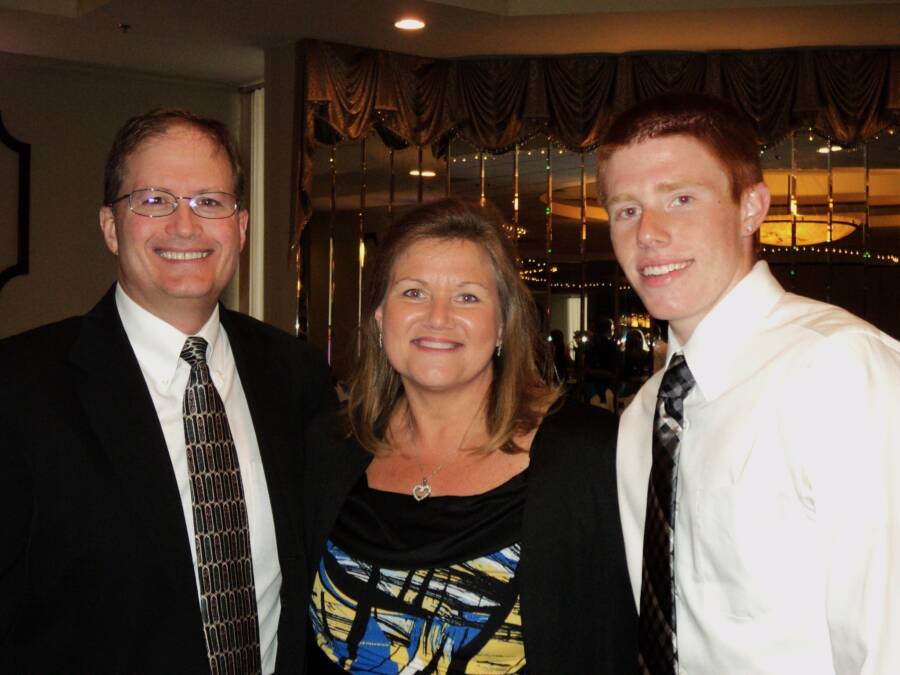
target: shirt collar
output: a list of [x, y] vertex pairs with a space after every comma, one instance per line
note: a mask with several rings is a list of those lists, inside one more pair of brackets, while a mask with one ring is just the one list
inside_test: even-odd
[[686, 361], [705, 400], [713, 400], [727, 390], [738, 365], [737, 360], [739, 351], [760, 329], [762, 322], [785, 292], [771, 273], [765, 261], [758, 261], [751, 270], [700, 322], [687, 342], [682, 345], [670, 328], [666, 368], [674, 354], [680, 351], [684, 353]]
[[[170, 324], [149, 312], [129, 297], [118, 283], [115, 294], [117, 308], [125, 331], [140, 366], [146, 377], [160, 388], [166, 389], [173, 380], [177, 369], [181, 363], [180, 353], [188, 336]], [[217, 304], [208, 320], [195, 335], [207, 339], [207, 363], [214, 374], [223, 372], [224, 349], [219, 319], [219, 309]]]

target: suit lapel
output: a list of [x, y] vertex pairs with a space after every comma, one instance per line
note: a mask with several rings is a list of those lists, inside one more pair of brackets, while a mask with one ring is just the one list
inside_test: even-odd
[[299, 495], [299, 475], [297, 471], [302, 451], [301, 425], [293, 423], [301, 412], [291, 409], [291, 404], [296, 402], [289, 392], [297, 383], [286, 382], [285, 373], [276, 369], [278, 360], [271, 352], [272, 345], [260, 339], [255, 332], [246, 330], [232, 318], [230, 312], [220, 307], [221, 321], [228, 335], [240, 380], [248, 405], [258, 443], [274, 520], [279, 556], [283, 567], [299, 555], [299, 529], [294, 515], [298, 513]]
[[276, 662], [276, 672], [293, 672], [303, 657], [306, 609], [304, 604], [307, 591], [304, 575], [306, 565], [301, 544], [301, 525], [299, 521], [302, 448], [301, 425], [296, 422], [301, 411], [293, 408], [300, 405], [291, 393], [298, 384], [288, 381], [289, 375], [278, 367], [280, 354], [273, 354], [271, 341], [262, 338], [260, 332], [247, 329], [246, 324], [235, 320], [230, 312], [220, 307], [221, 322], [227, 333], [241, 385], [246, 398], [258, 444], [267, 486], [275, 530], [279, 562], [282, 573], [281, 608], [278, 631], [279, 639]]
[[[179, 597], [196, 598], [196, 588], [186, 526], [174, 473], [161, 427], [149, 392], [120, 320], [112, 288], [82, 323], [82, 331], [71, 352], [71, 361], [86, 373], [77, 390], [85, 412], [102, 450], [120, 480], [122, 492], [136, 517], [135, 529], [150, 540], [146, 550], [154, 552], [157, 564], [168, 571]], [[198, 604], [188, 602], [196, 607], [196, 616], [173, 611], [173, 620], [182, 620], [193, 630], [199, 630], [201, 623]]]

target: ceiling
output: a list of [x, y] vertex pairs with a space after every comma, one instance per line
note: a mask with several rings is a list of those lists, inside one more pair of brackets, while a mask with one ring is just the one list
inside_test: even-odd
[[[299, 39], [311, 38], [436, 57], [512, 54], [543, 54], [669, 50], [757, 49], [799, 46], [900, 45], [900, 0], [876, 3], [847, 0], [444, 0], [440, 2], [421, 0], [191, 0], [0, 0], [0, 51], [240, 86], [263, 81], [265, 49], [290, 44]], [[411, 34], [398, 31], [391, 26], [398, 17], [413, 12], [429, 23], [425, 30]]]

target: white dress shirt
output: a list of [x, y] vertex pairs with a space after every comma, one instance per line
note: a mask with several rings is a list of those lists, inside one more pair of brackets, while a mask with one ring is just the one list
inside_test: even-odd
[[[254, 426], [227, 335], [219, 322], [219, 311], [217, 306], [206, 323], [196, 334], [208, 341], [207, 360], [213, 382], [224, 404], [239, 460], [247, 510], [258, 614], [262, 669], [266, 674], [274, 671], [277, 648], [277, 631], [281, 608], [280, 595], [282, 577], [279, 563], [272, 510]], [[196, 550], [182, 410], [183, 399], [191, 367], [179, 357], [187, 336], [144, 309], [128, 297], [121, 287], [116, 288], [116, 303], [123, 326], [136, 356], [154, 404], [167, 445], [181, 499], [192, 558], [196, 569]]]
[[[679, 667], [688, 675], [891, 675], [900, 671], [900, 343], [842, 309], [784, 292], [762, 261], [701, 321], [684, 346], [670, 331], [668, 360], [681, 350], [697, 383], [687, 398], [678, 469], [675, 526], [675, 582]], [[620, 504], [628, 565], [636, 604], [639, 600], [646, 498], [651, 459], [653, 415], [663, 370], [645, 384], [621, 419], [617, 462]]]

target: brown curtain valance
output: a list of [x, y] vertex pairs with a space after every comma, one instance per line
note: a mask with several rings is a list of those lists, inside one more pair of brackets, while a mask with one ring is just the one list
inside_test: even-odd
[[855, 144], [900, 121], [900, 48], [783, 49], [746, 52], [597, 54], [569, 56], [531, 56], [470, 59], [434, 59], [315, 41], [300, 41], [297, 46], [299, 150], [297, 155], [299, 184], [298, 235], [309, 216], [313, 153], [316, 144], [360, 139], [375, 131], [392, 147], [433, 144], [438, 154], [451, 136], [459, 136], [481, 150], [501, 152], [539, 132], [574, 152], [596, 147], [613, 116], [641, 99], [667, 91], [696, 91], [717, 95], [731, 101], [755, 123], [761, 145], [773, 145], [793, 129], [811, 127], [845, 145]]

